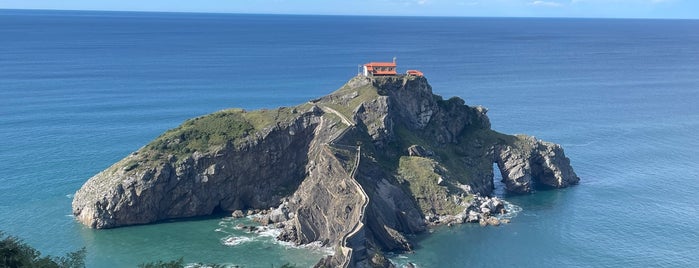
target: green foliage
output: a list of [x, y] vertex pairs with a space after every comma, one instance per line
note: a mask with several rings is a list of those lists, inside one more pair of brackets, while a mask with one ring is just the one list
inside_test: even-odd
[[[278, 109], [247, 112], [241, 109], [231, 109], [222, 111], [188, 120], [178, 127], [167, 131], [145, 147], [154, 152], [150, 155], [156, 157], [171, 154], [180, 157], [188, 155], [196, 151], [203, 153], [214, 147], [222, 146], [228, 143], [235, 144], [242, 138], [269, 127], [276, 126], [277, 123], [289, 120], [298, 115], [298, 109], [306, 109], [311, 105], [303, 105], [293, 108], [282, 107]], [[126, 166], [127, 170], [135, 168], [138, 164]]]
[[154, 150], [165, 153], [170, 153], [179, 156], [192, 153], [196, 151], [205, 152], [212, 146], [223, 145], [227, 142], [243, 137], [249, 134], [254, 128], [243, 116], [243, 110], [227, 110], [188, 120], [178, 127], [168, 131], [163, 134], [147, 146], [148, 149]]
[[64, 257], [42, 256], [40, 252], [17, 238], [12, 236], [7, 236], [0, 230], [0, 267], [31, 267], [54, 268], [76, 268], [85, 267], [84, 259], [86, 251], [84, 248], [75, 252], [69, 253]]
[[168, 261], [166, 262], [161, 260], [154, 262], [140, 264], [138, 267], [141, 268], [184, 268], [185, 264], [183, 258], [179, 258], [178, 260]]
[[398, 172], [399, 178], [408, 182], [408, 188], [417, 202], [423, 212], [435, 212], [439, 214], [455, 214], [460, 212], [464, 209], [456, 204], [450, 197], [448, 187], [439, 185], [438, 182], [441, 176], [437, 171], [440, 169], [435, 161], [428, 158], [413, 156], [404, 156], [400, 158]]
[[[188, 264], [186, 265], [183, 258], [179, 258], [178, 260], [166, 261], [159, 260], [159, 261], [141, 264], [137, 267], [142, 268], [182, 268], [186, 267], [199, 268], [223, 268], [227, 266], [220, 264], [208, 264], [200, 263]], [[238, 266], [233, 266], [236, 267]]]
[[[373, 85], [369, 84], [358, 88], [352, 88], [346, 85], [331, 94], [330, 102], [324, 102], [323, 104], [339, 112], [347, 118], [352, 118], [354, 109], [355, 109], [361, 104], [375, 99], [379, 96], [376, 88]], [[344, 96], [352, 95], [355, 91], [357, 96], [343, 100]]]
[[247, 122], [252, 125], [255, 130], [261, 130], [268, 127], [274, 126], [278, 123], [288, 121], [299, 115], [299, 110], [307, 110], [312, 106], [308, 104], [303, 104], [296, 107], [282, 107], [272, 110], [263, 109], [244, 113], [242, 115]]
[[[138, 267], [141, 268], [182, 268], [186, 267], [199, 268], [224, 268], [228, 266], [220, 264], [206, 264], [202, 263], [186, 264], [185, 263], [183, 258], [179, 258], [178, 260], [168, 261], [163, 261], [161, 260], [154, 262], [140, 264]], [[279, 267], [282, 268], [295, 268], [298, 266], [288, 263], [286, 263]], [[240, 266], [231, 266], [236, 268]], [[271, 267], [275, 267], [273, 264]]]

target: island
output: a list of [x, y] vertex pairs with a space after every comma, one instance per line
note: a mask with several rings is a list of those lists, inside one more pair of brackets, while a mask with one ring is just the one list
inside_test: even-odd
[[[391, 266], [382, 253], [390, 251], [411, 251], [414, 247], [409, 235], [424, 232], [430, 225], [472, 222], [489, 223], [493, 215], [504, 212], [500, 200], [490, 197], [494, 188], [494, 163], [499, 168], [506, 190], [515, 193], [528, 193], [541, 188], [561, 188], [576, 184], [579, 180], [561, 146], [524, 135], [508, 135], [492, 130], [486, 108], [466, 105], [462, 98], [454, 97], [446, 100], [435, 94], [422, 72], [416, 71], [408, 74], [372, 75], [365, 70], [331, 94], [296, 106], [252, 111], [229, 109], [188, 120], [88, 180], [74, 196], [72, 208], [77, 220], [91, 228], [107, 228], [152, 223], [169, 219], [202, 216], [225, 212], [238, 216], [257, 213], [259, 222], [283, 229], [278, 239], [303, 244], [318, 242], [336, 249], [334, 254], [319, 261], [316, 267], [338, 267]], [[376, 65], [374, 69], [388, 73], [390, 68]]]

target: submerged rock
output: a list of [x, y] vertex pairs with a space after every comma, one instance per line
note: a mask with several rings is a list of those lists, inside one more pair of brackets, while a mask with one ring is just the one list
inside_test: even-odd
[[395, 250], [409, 251], [414, 247], [406, 235], [425, 231], [428, 223], [454, 224], [464, 222], [497, 223], [490, 215], [503, 211], [501, 200], [480, 197], [491, 194], [493, 187], [493, 162], [498, 164], [508, 191], [523, 193], [532, 191], [535, 184], [558, 188], [575, 184], [579, 180], [560, 146], [530, 137], [505, 135], [491, 130], [485, 107], [468, 107], [461, 98], [444, 99], [435, 95], [424, 77], [395, 76], [370, 78], [356, 77], [332, 94], [295, 107], [247, 112], [239, 109], [227, 110], [189, 120], [91, 178], [75, 194], [72, 207], [77, 220], [91, 228], [106, 228], [149, 223], [167, 219], [207, 215], [223, 211], [233, 212], [234, 217], [257, 214], [256, 221], [284, 228], [278, 238], [298, 244], [316, 242], [336, 247], [338, 254], [326, 258], [319, 264], [354, 265], [374, 262], [368, 253]]

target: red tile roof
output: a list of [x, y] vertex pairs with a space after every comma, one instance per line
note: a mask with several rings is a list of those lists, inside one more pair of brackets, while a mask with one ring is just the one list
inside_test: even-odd
[[371, 63], [367, 63], [363, 66], [371, 67], [373, 66], [380, 67], [396, 67], [396, 63], [390, 62], [369, 62]]
[[411, 75], [420, 76], [424, 76], [424, 75], [421, 71], [417, 70], [407, 70], [407, 74]]
[[376, 70], [372, 72], [372, 74], [377, 75], [395, 75], [398, 73], [394, 70], [388, 71], [380, 71]]

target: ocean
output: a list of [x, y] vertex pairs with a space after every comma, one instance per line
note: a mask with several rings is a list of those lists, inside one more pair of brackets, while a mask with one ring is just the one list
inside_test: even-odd
[[238, 221], [220, 216], [106, 230], [92, 230], [80, 225], [71, 217], [71, 195], [89, 178], [189, 118], [233, 107], [254, 109], [296, 105], [336, 90], [357, 73], [357, 65], [372, 61], [389, 61], [396, 56], [399, 70], [418, 69], [424, 72], [436, 93], [445, 97], [460, 96], [470, 105], [486, 106], [493, 129], [506, 133], [526, 133], [563, 146], [582, 182], [569, 189], [541, 191], [528, 195], [497, 194], [523, 209], [507, 225], [483, 228], [477, 225], [438, 228], [413, 238], [420, 243], [415, 252], [391, 255], [398, 265], [411, 262], [424, 267], [699, 267], [699, 30], [698, 20], [391, 17], [319, 16], [0, 10], [0, 230], [23, 239], [45, 254], [58, 255], [86, 247], [88, 267], [134, 267], [139, 263], [183, 257], [186, 262], [212, 262], [254, 267], [276, 267], [287, 262], [308, 268], [329, 251], [318, 247], [300, 248], [274, 241], [274, 230], [252, 236], [234, 228]]

